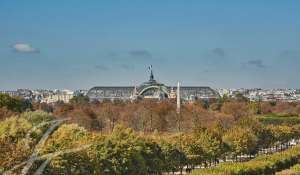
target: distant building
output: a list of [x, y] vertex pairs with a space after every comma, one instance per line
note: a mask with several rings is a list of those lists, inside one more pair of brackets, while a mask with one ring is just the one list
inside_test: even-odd
[[3, 94], [8, 94], [10, 96], [18, 96], [18, 95], [17, 91], [1, 91], [0, 93]]
[[69, 103], [69, 101], [73, 98], [74, 94], [72, 91], [67, 90], [63, 90], [61, 91], [57, 90], [56, 92], [55, 90], [53, 94], [48, 94], [48, 96], [47, 96], [43, 98], [42, 98], [40, 102], [43, 103], [55, 103], [60, 101], [65, 103]]
[[28, 89], [16, 89], [18, 90], [15, 90], [11, 91], [13, 90], [7, 91], [0, 91], [0, 93], [7, 94], [11, 96], [19, 96], [25, 98], [23, 99], [31, 100], [31, 99], [33, 95], [32, 91]]
[[[101, 86], [94, 87], [89, 90], [87, 94], [91, 101], [116, 100], [114, 99], [123, 100], [147, 99], [169, 99], [176, 98], [177, 87], [167, 86], [163, 84], [156, 81], [154, 77], [152, 69], [150, 69], [150, 79], [147, 81], [136, 87], [132, 86]], [[184, 86], [179, 88], [181, 92], [180, 95], [182, 100], [191, 101], [199, 99], [206, 99], [206, 100], [219, 98], [219, 93], [209, 87], [193, 86]]]
[[82, 89], [74, 91], [74, 96], [86, 96], [88, 92], [88, 90], [85, 90]]
[[235, 98], [238, 94], [243, 96], [247, 98], [251, 101], [275, 101], [292, 102], [296, 102], [300, 101], [300, 97], [299, 90], [295, 89], [259, 89], [261, 88], [247, 89], [242, 88], [240, 89], [220, 89], [218, 90], [221, 96], [226, 95], [231, 98]]

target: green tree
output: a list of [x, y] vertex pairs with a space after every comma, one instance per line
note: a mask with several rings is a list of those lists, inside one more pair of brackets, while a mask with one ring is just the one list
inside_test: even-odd
[[111, 135], [106, 138], [103, 144], [94, 147], [94, 151], [95, 157], [93, 158], [97, 173], [101, 174], [101, 172], [104, 174], [115, 175], [119, 175], [126, 174], [131, 175], [138, 174], [142, 175], [145, 174], [160, 174], [163, 170], [163, 156], [162, 151], [158, 144], [154, 142], [145, 140], [134, 133], [132, 129], [126, 129], [120, 126], [116, 126], [113, 131]]
[[[76, 124], [64, 124], [53, 133], [44, 146], [39, 149], [41, 150], [40, 154], [55, 153], [53, 152], [63, 151], [69, 149], [79, 148], [89, 144], [91, 144], [95, 141], [93, 135], [89, 133], [82, 127], [80, 127]], [[83, 151], [73, 153], [69, 153], [63, 154], [53, 158], [43, 173], [43, 174], [50, 175], [58, 174], [62, 175], [67, 174], [72, 174], [76, 175], [85, 174], [92, 174], [94, 170], [94, 167], [88, 154], [86, 150], [81, 150]]]
[[227, 131], [223, 137], [223, 142], [227, 144], [229, 146], [231, 153], [232, 151], [233, 156], [237, 157], [238, 155], [247, 154], [254, 152], [257, 146], [257, 140], [258, 142], [256, 135], [254, 135], [252, 130], [247, 128], [235, 127]]
[[174, 172], [179, 170], [185, 165], [186, 165], [187, 158], [183, 151], [180, 150], [178, 146], [171, 141], [166, 139], [162, 139], [158, 140], [154, 140], [157, 141], [162, 150], [163, 155], [164, 159], [164, 164], [163, 168], [165, 172]]
[[13, 111], [17, 112], [21, 112], [27, 110], [27, 109], [31, 109], [32, 107], [31, 103], [27, 100], [24, 99], [20, 97], [12, 97], [7, 94], [0, 94], [0, 108], [5, 107], [10, 110]]
[[273, 142], [275, 145], [277, 150], [278, 146], [279, 145], [282, 150], [283, 143], [284, 144], [291, 140], [294, 136], [295, 130], [294, 131], [293, 127], [285, 125], [271, 125], [269, 126], [268, 126], [271, 132], [273, 137], [272, 138], [274, 139]]
[[79, 96], [74, 96], [70, 101], [70, 103], [75, 104], [85, 104], [89, 103], [89, 97], [87, 96], [81, 95], [77, 95]]
[[193, 135], [196, 140], [197, 140], [196, 143], [198, 143], [201, 148], [203, 152], [204, 160], [210, 162], [208, 163], [215, 162], [217, 158], [218, 157], [222, 154], [222, 141], [217, 138], [213, 136], [213, 134], [206, 129], [204, 128], [197, 128], [196, 130], [195, 128]]
[[25, 158], [29, 155], [30, 151], [31, 150], [24, 146], [25, 142], [24, 137], [25, 139], [25, 136], [31, 128], [33, 126], [25, 119], [14, 116], [6, 119], [4, 121], [0, 122], [0, 169], [6, 170], [10, 167], [16, 164], [16, 163], [24, 161]]
[[202, 141], [194, 137], [192, 136], [194, 135], [184, 134], [181, 139], [180, 137], [182, 148], [184, 152], [187, 156], [188, 160], [188, 164], [190, 164], [193, 168], [194, 166], [202, 164], [205, 160], [205, 154], [203, 148], [201, 147], [201, 143]]
[[33, 111], [35, 112], [29, 111], [31, 112], [25, 112], [21, 114], [20, 113], [20, 117], [25, 119], [33, 125], [36, 125], [40, 123], [50, 121], [54, 119], [54, 118], [55, 117], [50, 114], [46, 112], [40, 111]]

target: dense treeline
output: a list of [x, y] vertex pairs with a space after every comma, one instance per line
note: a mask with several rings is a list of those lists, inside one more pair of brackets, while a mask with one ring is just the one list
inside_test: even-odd
[[[161, 139], [155, 140], [156, 136], [146, 136], [120, 126], [116, 126], [111, 134], [105, 135], [98, 133], [89, 132], [75, 124], [64, 124], [55, 131], [42, 147], [39, 144], [39, 156], [45, 155], [74, 148], [78, 148], [90, 145], [87, 149], [83, 149], [78, 152], [62, 154], [53, 158], [42, 174], [112, 174], [160, 174], [163, 172], [178, 170], [176, 169], [184, 164], [185, 154], [177, 149], [173, 144]], [[47, 126], [40, 128], [36, 130], [32, 130], [34, 125], [36, 126], [46, 121], [51, 121], [55, 117], [43, 112], [26, 112], [17, 117], [15, 116], [6, 119], [0, 123], [0, 143], [1, 147], [0, 162], [0, 172], [4, 172], [25, 161], [29, 158], [38, 141], [46, 130]], [[36, 161], [29, 174], [32, 174], [41, 163], [40, 161]], [[19, 174], [22, 168], [15, 170], [15, 174]], [[30, 131], [32, 131], [29, 138], [26, 137]]]
[[[65, 124], [57, 129], [40, 149], [39, 156], [57, 152], [90, 145], [87, 149], [59, 155], [52, 158], [45, 170], [43, 174], [143, 174], [160, 174], [166, 172], [182, 171], [183, 167], [193, 168], [200, 165], [206, 167], [216, 163], [221, 160], [227, 160], [242, 161], [245, 157], [253, 156], [263, 150], [268, 151], [272, 152], [273, 148], [281, 149], [289, 147], [288, 141], [294, 139], [298, 139], [300, 128], [298, 125], [291, 126], [285, 125], [264, 125], [257, 120], [247, 117], [239, 120], [230, 128], [224, 128], [220, 122], [209, 128], [199, 127], [195, 127], [192, 132], [164, 133], [155, 132], [151, 133], [138, 132], [119, 125], [116, 125], [111, 133], [91, 132], [75, 124]], [[54, 117], [44, 112], [25, 112], [20, 115], [11, 117], [6, 119], [0, 123], [0, 171], [5, 171], [28, 159], [38, 141], [49, 126], [45, 126], [33, 131], [30, 135], [30, 138], [26, 138], [27, 133], [34, 127], [45, 121], [53, 121]], [[33, 173], [42, 162], [37, 160], [31, 170]], [[20, 170], [16, 172], [18, 174]]]
[[[217, 120], [221, 122], [229, 127], [241, 118], [251, 116], [266, 114], [290, 115], [297, 116], [300, 114], [300, 103], [275, 102], [257, 102], [241, 101], [230, 99], [226, 99], [219, 101], [204, 102], [200, 101], [193, 103], [188, 103], [182, 104], [181, 114], [179, 117], [176, 113], [176, 102], [172, 101], [163, 101], [159, 102], [155, 101], [147, 100], [132, 102], [126, 102], [118, 101], [112, 102], [108, 101], [87, 103], [85, 98], [80, 100], [77, 99], [68, 104], [58, 103], [54, 105], [38, 104], [34, 104], [34, 109], [42, 110], [53, 113], [56, 117], [71, 117], [73, 121], [90, 130], [96, 130], [107, 133], [111, 132], [116, 124], [120, 124], [126, 127], [130, 127], [136, 131], [149, 132], [157, 131], [160, 132], [176, 132], [179, 130], [186, 132], [190, 132], [195, 127], [203, 127], [208, 128], [214, 125]], [[180, 121], [180, 128], [177, 126]]]
[[[295, 124], [300, 122], [297, 118], [292, 117], [300, 115], [300, 103], [276, 102], [250, 102], [246, 99], [242, 97], [232, 99], [225, 97], [216, 101], [198, 101], [194, 103], [188, 103], [182, 104], [181, 114], [179, 117], [176, 113], [176, 102], [172, 101], [161, 101], [161, 102], [146, 100], [131, 102], [116, 101], [90, 102], [88, 98], [84, 96], [74, 97], [70, 103], [66, 104], [59, 102], [55, 104], [35, 103], [31, 105], [28, 101], [18, 97], [9, 97], [8, 95], [0, 94], [0, 120], [10, 116], [14, 114], [18, 114], [26, 110], [40, 110], [52, 113], [58, 118], [69, 117], [75, 122], [89, 130], [99, 131], [108, 133], [112, 131], [115, 125], [120, 124], [126, 127], [130, 127], [136, 131], [151, 132], [155, 131], [162, 132], [177, 132], [178, 130], [191, 132], [193, 127], [204, 127], [208, 128], [213, 125], [216, 121], [220, 121], [225, 125], [231, 126], [238, 120], [243, 117], [252, 116], [263, 114], [277, 114], [282, 116], [286, 116], [282, 121], [277, 117], [273, 119], [270, 117], [264, 119], [265, 123], [273, 124], [285, 122]], [[287, 115], [290, 117], [290, 121], [287, 120]], [[177, 126], [180, 121], [180, 128]]]
[[[46, 121], [51, 121], [64, 118], [72, 119], [57, 129], [40, 149], [39, 155], [44, 155], [88, 145], [88, 148], [71, 153], [61, 154], [52, 158], [45, 170], [44, 174], [160, 174], [168, 172], [182, 171], [184, 169], [191, 170], [197, 167], [209, 167], [222, 161], [233, 161], [238, 162], [247, 160], [261, 154], [270, 153], [290, 147], [290, 140], [299, 139], [300, 132], [299, 117], [299, 103], [267, 102], [249, 102], [245, 98], [231, 99], [224, 98], [218, 101], [188, 103], [182, 104], [181, 115], [176, 114], [176, 103], [172, 101], [154, 101], [148, 100], [129, 102], [115, 101], [91, 102], [84, 96], [74, 98], [69, 104], [59, 103], [51, 105], [40, 103], [24, 106], [25, 100], [13, 97], [9, 100], [4, 100], [9, 96], [0, 96], [1, 110], [7, 113], [1, 113], [0, 132], [0, 172], [5, 171], [24, 161], [29, 157], [38, 141], [49, 126], [45, 125], [31, 133], [29, 139], [27, 133], [36, 126]], [[36, 161], [31, 171], [33, 172], [43, 161]], [[21, 103], [11, 102], [15, 99], [20, 100]], [[27, 110], [37, 112], [23, 112]]]

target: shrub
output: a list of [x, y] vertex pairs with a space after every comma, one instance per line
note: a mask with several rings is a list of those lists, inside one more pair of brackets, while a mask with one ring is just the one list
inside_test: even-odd
[[25, 112], [20, 115], [20, 117], [25, 119], [31, 123], [32, 125], [36, 125], [42, 122], [49, 121], [54, 119], [54, 117], [48, 113], [41, 111], [37, 111], [33, 112]]
[[279, 171], [288, 168], [297, 163], [300, 161], [300, 146], [296, 146], [296, 147], [288, 149], [288, 150], [281, 152], [275, 153], [272, 155], [268, 155], [260, 156], [254, 159], [247, 162], [241, 163], [224, 163], [220, 164], [215, 167], [207, 169], [195, 171], [190, 174], [195, 175], [264, 175], [273, 174], [277, 171]]

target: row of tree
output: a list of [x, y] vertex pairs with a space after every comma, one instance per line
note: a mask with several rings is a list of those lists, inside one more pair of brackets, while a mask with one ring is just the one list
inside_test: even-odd
[[180, 118], [176, 115], [176, 102], [172, 101], [159, 101], [146, 100], [131, 102], [118, 101], [90, 102], [87, 96], [77, 96], [71, 99], [70, 103], [66, 104], [59, 102], [55, 104], [36, 103], [32, 103], [19, 97], [11, 97], [5, 94], [0, 94], [0, 120], [15, 114], [28, 110], [41, 110], [52, 113], [58, 117], [72, 117], [74, 121], [88, 129], [106, 132], [111, 132], [116, 124], [120, 124], [132, 128], [137, 131], [152, 132], [156, 130], [160, 132], [170, 132], [178, 130], [177, 124], [179, 119], [181, 119], [181, 129], [184, 131], [191, 131], [191, 129], [200, 125], [204, 127], [208, 127], [217, 120], [222, 120], [230, 125], [242, 117], [260, 114], [268, 114], [272, 113], [298, 115], [300, 114], [300, 103], [276, 102], [251, 102], [242, 96], [234, 99], [225, 97], [218, 100], [204, 101], [198, 101], [194, 103], [186, 103], [182, 105], [182, 112]]
[[[173, 101], [160, 101], [142, 100], [144, 101], [128, 102], [105, 102], [83, 103], [57, 104], [51, 107], [50, 112], [53, 112], [55, 116], [62, 117], [71, 117], [74, 121], [88, 129], [92, 130], [96, 130], [104, 132], [111, 132], [116, 124], [120, 124], [133, 129], [136, 131], [148, 132], [152, 132], [156, 130], [160, 132], [177, 132], [179, 119], [181, 124], [181, 131], [191, 131], [191, 128], [198, 127], [200, 126], [209, 128], [212, 124], [219, 120], [229, 125], [233, 125], [240, 118], [262, 114], [268, 114], [273, 112], [285, 114], [300, 115], [300, 110], [298, 111], [300, 105], [295, 103], [275, 103], [275, 104], [267, 102], [250, 102], [231, 100], [222, 102], [221, 105], [217, 102], [204, 103], [200, 101], [193, 103], [188, 103], [182, 104], [181, 114], [179, 117], [176, 113], [176, 103]], [[43, 106], [40, 104], [35, 108], [49, 110], [49, 106]], [[281, 110], [278, 109], [284, 106], [287, 106]], [[294, 112], [289, 112], [289, 110], [293, 110]], [[220, 106], [218, 110], [216, 106]], [[272, 106], [272, 110], [268, 109]]]
[[[249, 117], [245, 117], [237, 121], [230, 127], [221, 122], [217, 122], [208, 128], [199, 126], [192, 129], [192, 132], [163, 133], [155, 131], [151, 133], [137, 132], [131, 129], [118, 125], [116, 125], [111, 133], [91, 132], [75, 124], [64, 124], [55, 131], [43, 146], [39, 147], [39, 156], [64, 151], [75, 148], [84, 148], [87, 144], [90, 147], [74, 152], [62, 154], [52, 158], [43, 174], [160, 174], [164, 172], [171, 172], [180, 171], [185, 165], [192, 169], [198, 165], [209, 166], [221, 160], [231, 159], [237, 161], [241, 160], [241, 155], [254, 155], [264, 148], [270, 148], [275, 146], [279, 149], [292, 139], [298, 139], [300, 131], [299, 125], [292, 126], [282, 125], [264, 125], [257, 120]], [[33, 128], [43, 122], [54, 120], [53, 116], [44, 112], [25, 112], [20, 115], [8, 118], [0, 123], [0, 172], [5, 171], [28, 159], [38, 141], [49, 126], [45, 126], [33, 131], [28, 139], [26, 136]], [[36, 161], [33, 167], [32, 172], [42, 163], [41, 161]]]

